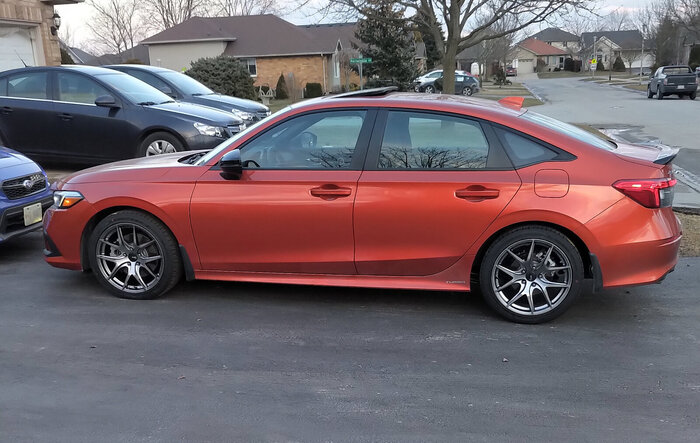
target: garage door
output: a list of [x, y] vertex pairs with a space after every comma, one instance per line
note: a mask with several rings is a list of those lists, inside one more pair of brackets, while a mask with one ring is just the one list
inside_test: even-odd
[[519, 59], [518, 62], [518, 74], [533, 73], [534, 71], [534, 59]]
[[35, 56], [31, 38], [30, 29], [13, 26], [0, 26], [0, 71], [22, 67], [24, 66], [22, 60], [29, 66], [35, 66]]

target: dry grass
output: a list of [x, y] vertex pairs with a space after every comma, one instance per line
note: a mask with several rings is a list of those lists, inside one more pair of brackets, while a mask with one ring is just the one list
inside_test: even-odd
[[647, 89], [647, 85], [642, 85], [636, 84], [638, 85], [625, 85], [624, 87], [629, 89], [641, 91], [646, 91]]
[[695, 257], [700, 256], [700, 215], [694, 214], [676, 212], [676, 214], [681, 221], [683, 229], [683, 237], [680, 246], [680, 255], [686, 257]]
[[542, 72], [538, 73], [538, 78], [542, 79], [557, 78], [580, 77], [591, 74], [582, 72], [560, 71], [555, 72]]

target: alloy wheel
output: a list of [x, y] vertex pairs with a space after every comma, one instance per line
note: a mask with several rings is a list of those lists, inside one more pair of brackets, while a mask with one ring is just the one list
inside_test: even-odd
[[97, 241], [96, 254], [98, 268], [105, 280], [120, 291], [137, 294], [147, 291], [156, 285], [162, 277], [164, 264], [162, 249], [154, 234], [144, 227], [130, 223], [123, 223], [114, 225], [105, 231]]
[[528, 316], [542, 315], [553, 310], [564, 300], [571, 289], [572, 283], [572, 268], [569, 258], [561, 249], [551, 242], [541, 239], [526, 239], [515, 242], [503, 250], [497, 258], [491, 273], [491, 285], [498, 301], [508, 310], [516, 314]]
[[150, 156], [178, 152], [174, 145], [166, 140], [156, 140], [151, 143], [147, 147], [145, 155]]

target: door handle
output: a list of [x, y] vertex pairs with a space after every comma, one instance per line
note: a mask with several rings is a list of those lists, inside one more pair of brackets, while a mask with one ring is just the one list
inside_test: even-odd
[[73, 119], [73, 115], [71, 114], [62, 113], [57, 115], [61, 120], [65, 121], [69, 121]]
[[311, 196], [317, 197], [328, 200], [332, 200], [337, 198], [350, 196], [352, 193], [352, 189], [344, 187], [339, 187], [335, 185], [326, 185], [310, 189]]
[[12, 113], [13, 111], [14, 110], [10, 107], [5, 106], [4, 108], [3, 106], [0, 112], [5, 115], [8, 115]]
[[479, 185], [474, 185], [466, 188], [455, 191], [455, 197], [463, 199], [470, 201], [477, 202], [489, 199], [496, 199], [499, 195], [499, 190], [495, 189], [488, 189], [483, 186]]

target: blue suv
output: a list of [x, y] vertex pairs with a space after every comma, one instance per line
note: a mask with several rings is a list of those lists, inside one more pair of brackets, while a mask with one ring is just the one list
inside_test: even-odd
[[13, 150], [0, 146], [0, 243], [15, 236], [27, 233], [40, 228], [43, 214], [53, 203], [53, 199], [46, 174], [42, 168], [30, 159]]

